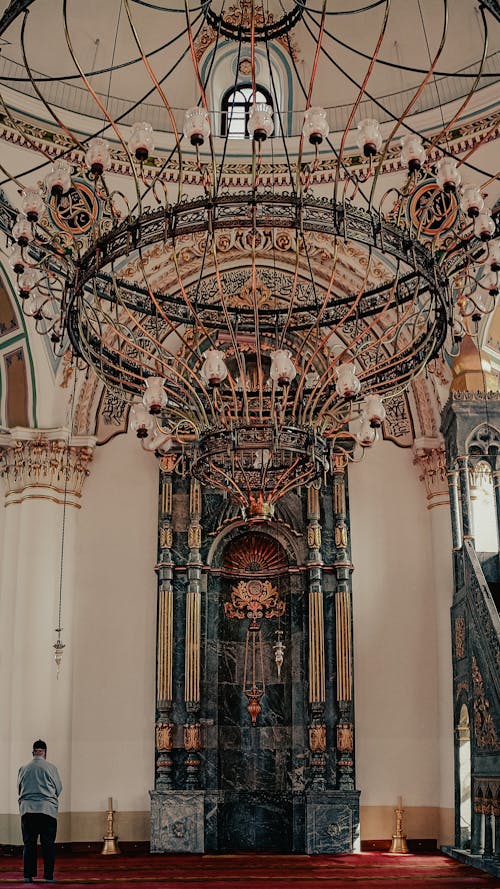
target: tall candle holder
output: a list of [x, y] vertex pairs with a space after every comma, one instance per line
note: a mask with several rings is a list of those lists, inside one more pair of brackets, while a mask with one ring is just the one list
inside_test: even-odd
[[403, 832], [403, 815], [405, 811], [402, 805], [402, 798], [398, 796], [398, 801], [397, 806], [394, 811], [396, 816], [396, 832], [393, 834], [391, 847], [389, 851], [395, 854], [409, 854], [406, 838], [406, 836]]
[[107, 821], [107, 832], [103, 839], [103, 847], [101, 851], [101, 855], [116, 855], [121, 854], [117, 841], [118, 839], [114, 832], [114, 823], [113, 825], [114, 817], [113, 802], [112, 797], [108, 798]]

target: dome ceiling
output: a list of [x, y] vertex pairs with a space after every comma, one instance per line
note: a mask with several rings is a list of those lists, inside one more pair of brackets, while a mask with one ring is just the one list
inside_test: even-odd
[[[3, 74], [14, 89], [33, 93], [23, 71], [22, 28], [27, 62], [44, 95], [55, 105], [99, 117], [99, 108], [84, 94], [67, 41], [95, 91], [113, 106], [115, 114], [138, 102], [142, 104], [143, 117], [152, 121], [158, 130], [172, 128], [157, 96], [151, 95], [151, 80], [139, 55], [133, 29], [163, 86], [172, 109], [181, 112], [197, 100], [186, 27], [189, 20], [194, 47], [198, 56], [209, 53], [218, 36], [205, 21], [202, 6], [185, 4], [179, 0], [129, 0], [130, 19], [122, 0], [67, 0], [65, 21], [60, 0], [37, 0], [30, 6], [25, 24], [21, 15], [4, 35]], [[331, 109], [350, 104], [355, 98], [383, 28], [386, 7], [390, 9], [379, 55], [369, 82], [368, 93], [384, 107], [373, 106], [371, 115], [383, 120], [402, 111], [408, 100], [405, 90], [415, 90], [444, 39], [435, 76], [426, 87], [416, 108], [429, 109], [466, 94], [479, 67], [484, 45], [484, 26], [476, 4], [468, 0], [456, 0], [448, 6], [447, 24], [445, 14], [446, 4], [437, 0], [392, 0], [391, 4], [361, 0], [343, 0], [328, 5], [312, 103]], [[305, 5], [302, 16], [290, 32], [276, 42], [292, 75], [296, 70], [307, 83], [312, 67], [320, 28], [321, 4], [316, 0]], [[483, 84], [495, 82], [500, 67], [496, 54], [500, 48], [500, 26], [488, 15], [488, 43]], [[223, 5], [219, 0], [204, 6], [209, 21], [217, 21], [224, 7], [223, 20], [248, 22], [251, 3], [245, 0]], [[240, 47], [223, 36], [219, 38], [234, 70], [239, 61], [241, 80], [248, 82], [243, 62], [251, 56], [248, 42]], [[275, 22], [294, 11], [295, 4], [273, 1], [255, 8], [265, 22]], [[305, 99], [297, 88], [292, 98], [283, 91], [283, 111], [288, 110], [290, 98], [300, 120], [293, 129], [300, 129]], [[256, 63], [265, 80], [265, 42], [257, 44]], [[348, 110], [332, 116], [335, 130], [342, 126]], [[161, 111], [159, 117], [152, 114], [151, 105]], [[2, 2], [0, 12], [4, 12], [9, 3]], [[454, 76], [464, 70], [466, 77]]]

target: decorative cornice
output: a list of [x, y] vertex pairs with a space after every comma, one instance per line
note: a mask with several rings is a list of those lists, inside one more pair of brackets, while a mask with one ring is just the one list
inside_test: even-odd
[[68, 440], [67, 430], [61, 429], [40, 430], [13, 428], [9, 433], [0, 434], [0, 474], [6, 482], [5, 506], [16, 504], [31, 499], [46, 500], [79, 508], [83, 484], [89, 472], [89, 465], [93, 457], [95, 438], [80, 436], [73, 436]]
[[[12, 119], [20, 125], [17, 130], [0, 117], [0, 139], [33, 150], [38, 150], [53, 160], [62, 155], [72, 164], [83, 167], [83, 153], [74, 148], [74, 142], [63, 134], [24, 121], [21, 116]], [[500, 113], [493, 113], [456, 128], [456, 138], [446, 147], [449, 154], [458, 155], [473, 148], [483, 139], [485, 144], [500, 137]], [[221, 181], [221, 187], [235, 188], [248, 187], [252, 181], [252, 168], [248, 161], [226, 163]], [[272, 164], [263, 162], [260, 168], [259, 181], [263, 187], [287, 187], [290, 177], [288, 164], [284, 161]], [[156, 170], [161, 171], [164, 182], [177, 182], [179, 177], [179, 163], [174, 156], [166, 162], [162, 154], [148, 160], [147, 172], [154, 176]], [[311, 184], [331, 184], [336, 178], [336, 160], [329, 158], [323, 161], [321, 157], [311, 176]], [[203, 181], [204, 172], [200, 172], [195, 160], [185, 159], [182, 166], [182, 180], [184, 185], [198, 185]], [[125, 152], [114, 146], [111, 152], [111, 171], [126, 176], [133, 175]], [[399, 146], [395, 145], [388, 150], [381, 169], [381, 173], [395, 173], [404, 169], [401, 162]], [[357, 172], [364, 167], [365, 161], [358, 153], [344, 155], [343, 168], [354, 168]], [[440, 155], [435, 149], [429, 156], [429, 161], [436, 161]], [[341, 171], [341, 180], [346, 175]], [[29, 137], [23, 136], [23, 129]]]
[[446, 407], [456, 401], [472, 402], [477, 401], [496, 401], [500, 402], [500, 392], [486, 391], [488, 392], [480, 391], [450, 391], [450, 395]]

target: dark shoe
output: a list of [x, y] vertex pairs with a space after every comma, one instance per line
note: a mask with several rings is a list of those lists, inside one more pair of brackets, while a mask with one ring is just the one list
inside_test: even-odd
[[31, 883], [33, 882], [33, 878], [31, 877], [24, 877], [24, 883]]

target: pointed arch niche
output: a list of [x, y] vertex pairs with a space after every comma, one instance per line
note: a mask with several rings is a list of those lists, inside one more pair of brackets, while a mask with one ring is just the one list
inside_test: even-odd
[[216, 748], [213, 753], [213, 766], [219, 799], [218, 820], [219, 851], [279, 850], [286, 853], [293, 850], [293, 793], [303, 789], [301, 776], [294, 761], [294, 731], [307, 723], [303, 691], [293, 677], [305, 671], [304, 630], [306, 620], [304, 599], [299, 577], [290, 573], [297, 564], [296, 553], [269, 528], [259, 526], [250, 530], [242, 526], [221, 538], [213, 553], [213, 563], [219, 568], [210, 577], [208, 590], [207, 647], [216, 653], [212, 669], [206, 670], [211, 683], [217, 730]]

